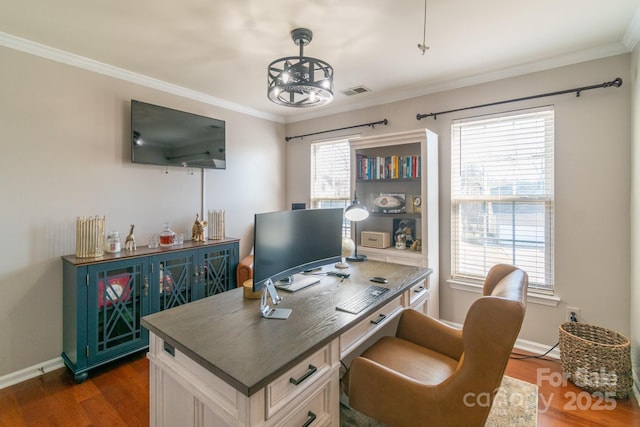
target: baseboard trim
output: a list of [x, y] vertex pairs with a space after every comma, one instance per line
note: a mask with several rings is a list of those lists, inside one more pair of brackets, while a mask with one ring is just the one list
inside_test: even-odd
[[[560, 359], [560, 352], [558, 347], [553, 348], [553, 350], [550, 350], [551, 346], [527, 340], [521, 339], [517, 339], [514, 346], [514, 350], [523, 350], [540, 356], [547, 353], [545, 357], [556, 359]], [[462, 324], [457, 323], [444, 320], [440, 320], [443, 322], [453, 327], [460, 329], [462, 328]]]
[[558, 346], [550, 350], [551, 346], [548, 345], [522, 339], [517, 339], [513, 349], [528, 351], [537, 355], [542, 355], [546, 353], [545, 357], [556, 359], [560, 359], [560, 351]]
[[65, 366], [61, 356], [48, 361], [34, 365], [12, 373], [0, 377], [0, 389], [2, 389], [21, 382], [37, 377], [51, 371], [61, 368]]

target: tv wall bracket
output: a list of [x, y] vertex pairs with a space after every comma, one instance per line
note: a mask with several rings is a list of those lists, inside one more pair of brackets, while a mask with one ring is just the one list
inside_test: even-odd
[[269, 306], [268, 301], [269, 297], [274, 305], [278, 305], [283, 299], [278, 295], [277, 290], [271, 279], [267, 279], [262, 288], [260, 307], [261, 316], [267, 319], [287, 319], [290, 315], [292, 311], [291, 309], [281, 308], [273, 308]]

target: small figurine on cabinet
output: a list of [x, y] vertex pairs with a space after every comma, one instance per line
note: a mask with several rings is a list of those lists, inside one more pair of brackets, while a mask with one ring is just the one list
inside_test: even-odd
[[206, 220], [199, 220], [199, 214], [196, 214], [196, 218], [194, 224], [192, 228], [192, 241], [200, 241], [205, 242], [205, 228], [209, 222]]
[[134, 228], [134, 224], [131, 224], [129, 233], [126, 238], [125, 241], [125, 250], [128, 251], [134, 251], [136, 250], [136, 246], [135, 239], [133, 232]]

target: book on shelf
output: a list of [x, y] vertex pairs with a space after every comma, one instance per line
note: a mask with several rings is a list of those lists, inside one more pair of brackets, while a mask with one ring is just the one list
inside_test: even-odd
[[415, 178], [421, 177], [421, 155], [403, 156], [394, 155], [388, 156], [368, 156], [361, 154], [356, 154], [356, 178], [361, 180]]

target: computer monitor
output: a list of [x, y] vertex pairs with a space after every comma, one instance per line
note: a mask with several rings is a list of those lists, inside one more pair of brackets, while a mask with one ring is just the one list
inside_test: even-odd
[[270, 278], [273, 283], [304, 271], [341, 261], [343, 208], [325, 208], [323, 209], [312, 209], [281, 211], [255, 214], [254, 231], [254, 255], [253, 288], [255, 292], [261, 290], [265, 282]]

